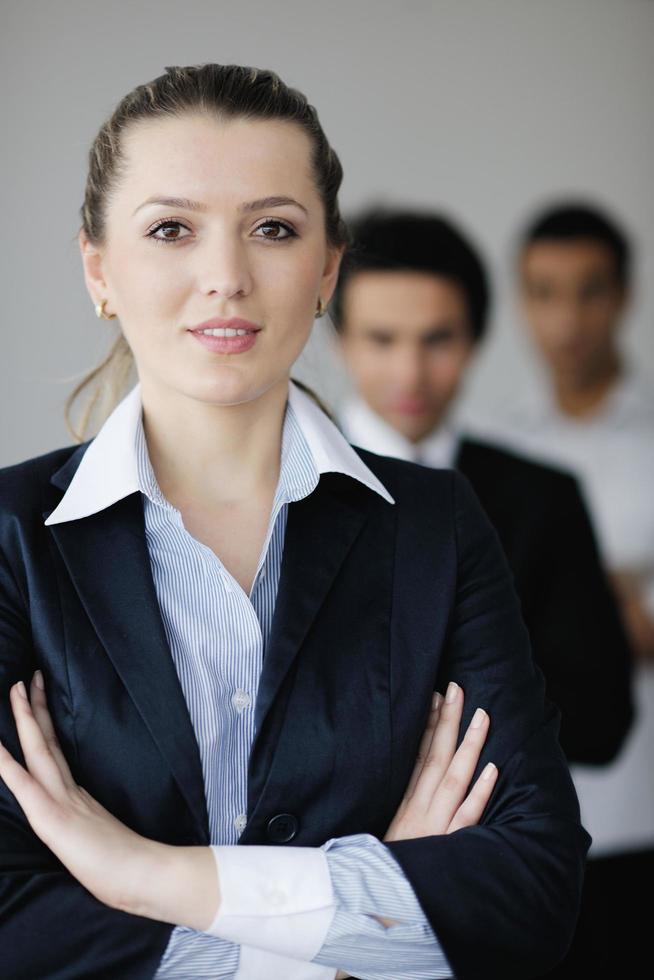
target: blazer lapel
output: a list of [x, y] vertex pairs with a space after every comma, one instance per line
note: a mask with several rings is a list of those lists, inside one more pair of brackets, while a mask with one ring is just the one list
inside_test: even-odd
[[[83, 605], [101, 641], [170, 769], [195, 819], [201, 839], [209, 842], [209, 830], [200, 755], [192, 724], [164, 630], [147, 550], [141, 494], [133, 493], [103, 511], [82, 519], [49, 526]], [[83, 453], [83, 444], [51, 479], [53, 485], [66, 489]], [[42, 514], [46, 519], [53, 507]]]
[[282, 726], [285, 708], [285, 697], [280, 697], [282, 686], [340, 568], [379, 498], [375, 493], [348, 477], [328, 473], [321, 475], [318, 486], [309, 496], [289, 504], [279, 584], [270, 635], [260, 677], [255, 708], [255, 736], [251, 752], [248, 781], [248, 811], [250, 816], [261, 800]]

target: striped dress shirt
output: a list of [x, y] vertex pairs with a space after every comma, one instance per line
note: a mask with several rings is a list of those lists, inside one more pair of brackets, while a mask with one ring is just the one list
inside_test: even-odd
[[[149, 457], [143, 426], [139, 384], [125, 398], [123, 412], [131, 445], [119, 447], [117, 458], [125, 461], [125, 493], [134, 477], [143, 496], [146, 538], [157, 596], [166, 635], [197, 740], [202, 766], [212, 846], [217, 855], [225, 845], [236, 845], [247, 821], [247, 765], [254, 734], [254, 712], [258, 683], [273, 616], [283, 550], [288, 504], [313, 492], [323, 470], [335, 469], [364, 480], [369, 486], [379, 481], [359, 459], [358, 477], [351, 462], [351, 448], [338, 429], [297, 386], [290, 382], [282, 433], [280, 472], [264, 544], [249, 597], [211, 549], [186, 532], [180, 512], [166, 499], [158, 485]], [[337, 968], [369, 980], [430, 980], [453, 975], [439, 943], [403, 871], [382, 842], [368, 833], [334, 838], [314, 850], [326, 856], [333, 898], [324, 941], [313, 957], [281, 958], [274, 953], [180, 926], [174, 928], [155, 977], [159, 980], [268, 980], [274, 976], [304, 980], [334, 978]], [[312, 418], [313, 451], [303, 433], [302, 419]], [[241, 858], [252, 848], [229, 846], [226, 851]], [[397, 919], [399, 924], [386, 928], [374, 915]], [[321, 427], [325, 438], [317, 454], [315, 437]], [[120, 494], [120, 478], [114, 472], [113, 495]], [[273, 846], [275, 852], [298, 852], [299, 848]]]

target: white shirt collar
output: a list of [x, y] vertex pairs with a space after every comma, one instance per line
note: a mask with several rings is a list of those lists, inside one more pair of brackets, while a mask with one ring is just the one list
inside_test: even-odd
[[[139, 481], [136, 448], [136, 434], [142, 418], [141, 386], [138, 382], [112, 412], [86, 450], [61, 501], [45, 521], [46, 525], [79, 519], [101, 511], [129, 494], [142, 489]], [[313, 457], [318, 473], [335, 472], [350, 476], [379, 494], [390, 503], [396, 502], [378, 478], [364, 463], [337, 427], [308, 395], [289, 381], [288, 399]]]
[[346, 437], [352, 443], [375, 453], [399, 458], [438, 468], [452, 468], [454, 464], [459, 440], [459, 436], [451, 421], [442, 424], [417, 443], [411, 442], [377, 414], [360, 395], [355, 394], [346, 401], [339, 415], [339, 419]]

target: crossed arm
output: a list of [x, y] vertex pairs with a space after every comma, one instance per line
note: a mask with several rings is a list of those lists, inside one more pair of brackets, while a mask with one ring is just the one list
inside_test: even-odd
[[[215, 857], [224, 849], [203, 847], [175, 847], [144, 838], [126, 827], [75, 782], [59, 744], [48, 709], [41, 673], [37, 671], [32, 680], [29, 699], [22, 681], [12, 686], [10, 693], [11, 706], [26, 766], [22, 766], [4, 747], [0, 745], [0, 775], [18, 801], [35, 833], [76, 879], [104, 905], [123, 912], [229, 938], [233, 935], [233, 920], [221, 914], [220, 859]], [[391, 840], [451, 832], [479, 821], [494, 786], [498, 770], [490, 765], [466, 794], [488, 730], [489, 716], [481, 709], [457, 750], [457, 745], [464, 695], [460, 687], [452, 685], [450, 701], [437, 694], [405, 795], [384, 839]], [[376, 915], [382, 926], [391, 927], [399, 921]], [[239, 857], [246, 850], [254, 857], [253, 848], [239, 849]], [[343, 970], [336, 977], [349, 976]]]

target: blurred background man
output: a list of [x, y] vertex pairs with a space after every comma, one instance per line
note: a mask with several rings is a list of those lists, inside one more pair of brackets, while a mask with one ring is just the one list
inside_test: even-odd
[[574, 470], [578, 475], [597, 532], [601, 553], [621, 606], [634, 653], [634, 690], [636, 718], [623, 749], [612, 766], [601, 770], [576, 765], [572, 769], [584, 823], [593, 837], [585, 886], [598, 932], [610, 937], [616, 966], [621, 962], [618, 946], [635, 958], [645, 954], [649, 936], [644, 908], [632, 896], [647, 892], [654, 870], [654, 515], [654, 396], [651, 385], [622, 351], [622, 329], [632, 292], [632, 247], [625, 231], [605, 210], [587, 202], [569, 201], [553, 204], [532, 218], [520, 237], [516, 270], [517, 297], [527, 330], [543, 366], [546, 384], [507, 405], [504, 411], [479, 423], [479, 431], [497, 436], [522, 451]]
[[511, 405], [493, 428], [521, 449], [577, 470], [596, 523], [605, 559], [624, 609], [637, 657], [646, 664], [654, 662], [654, 510], [651, 487], [654, 476], [654, 396], [652, 388], [620, 351], [620, 337], [624, 314], [629, 303], [631, 280], [631, 248], [624, 230], [598, 208], [572, 202], [555, 206], [538, 215], [522, 235], [518, 263], [518, 292], [524, 319], [547, 374], [547, 387], [534, 387], [527, 397]]
[[[460, 430], [452, 410], [466, 372], [486, 328], [489, 300], [488, 277], [476, 249], [452, 223], [438, 215], [373, 208], [349, 223], [354, 240], [346, 256], [331, 311], [343, 355], [356, 391], [342, 405], [338, 420], [350, 441], [369, 450], [438, 467], [456, 466], [469, 478], [499, 535], [511, 565], [537, 660], [545, 673], [549, 695], [562, 709], [560, 740], [568, 759], [598, 765], [616, 757], [632, 719], [628, 642], [599, 559], [591, 526], [575, 480], [560, 470], [531, 462], [496, 445], [471, 439]], [[611, 706], [599, 719], [595, 711], [597, 703]]]

